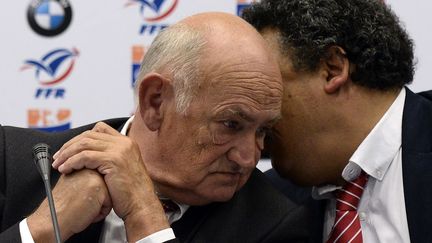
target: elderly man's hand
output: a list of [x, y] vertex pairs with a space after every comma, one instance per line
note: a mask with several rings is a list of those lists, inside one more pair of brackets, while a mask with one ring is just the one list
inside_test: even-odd
[[128, 239], [128, 241], [134, 241], [142, 238], [161, 229], [169, 228], [164, 212], [155, 193], [153, 184], [147, 173], [137, 144], [129, 138], [120, 134], [119, 132], [104, 123], [100, 122], [90, 131], [85, 132], [70, 140], [55, 154], [53, 167], [58, 169], [61, 173], [70, 173], [75, 170], [80, 170], [84, 168], [94, 169], [103, 175], [111, 197], [113, 208], [117, 215], [124, 220]]
[[[61, 176], [53, 191], [53, 194], [58, 220], [62, 241], [66, 240], [73, 235], [82, 231], [92, 223], [100, 221], [108, 215], [111, 210], [111, 201], [104, 181], [100, 174], [91, 170], [82, 170], [66, 175]], [[50, 210], [46, 198], [36, 211], [28, 217], [27, 222], [30, 231], [35, 242], [54, 242], [54, 233], [51, 221]]]

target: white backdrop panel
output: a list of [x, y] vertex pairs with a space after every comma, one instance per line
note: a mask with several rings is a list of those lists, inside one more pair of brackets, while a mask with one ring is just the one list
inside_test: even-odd
[[[69, 28], [61, 34], [54, 37], [44, 37], [34, 32], [29, 26], [26, 16], [27, 10], [32, 0], [24, 1], [8, 1], [0, 10], [0, 28], [1, 32], [0, 59], [1, 82], [0, 95], [0, 123], [24, 127], [31, 126], [46, 128], [68, 124], [74, 127], [98, 120], [112, 117], [129, 116], [133, 111], [132, 73], [134, 63], [138, 63], [141, 57], [160, 28], [176, 22], [180, 19], [198, 12], [211, 11], [221, 11], [236, 14], [238, 4], [251, 2], [240, 0], [223, 0], [219, 1], [209, 0], [170, 0], [160, 1], [161, 7], [157, 11], [145, 6], [143, 14], [139, 10], [143, 1], [131, 0], [92, 1], [76, 0], [70, 1], [73, 15]], [[432, 66], [432, 33], [428, 31], [432, 21], [432, 2], [425, 0], [406, 1], [400, 0], [387, 0], [405, 24], [416, 43], [417, 71], [414, 82], [410, 87], [415, 91], [432, 89], [428, 71]], [[32, 60], [41, 63], [46, 67], [51, 64], [53, 58], [69, 55], [57, 68], [57, 73], [51, 77], [42, 71], [37, 75], [37, 67], [25, 63]], [[67, 76], [55, 84], [45, 86], [42, 82], [59, 79], [73, 63], [73, 67]], [[171, 13], [157, 21], [149, 23], [146, 19], [163, 15], [177, 1]], [[64, 49], [45, 61], [40, 60], [49, 53], [59, 49]], [[153, 27], [154, 33], [149, 32]], [[146, 1], [152, 3], [159, 1]]]

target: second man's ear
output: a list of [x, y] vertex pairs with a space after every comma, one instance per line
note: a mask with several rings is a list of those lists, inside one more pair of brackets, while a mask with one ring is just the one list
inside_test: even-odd
[[349, 77], [349, 66], [350, 64], [348, 59], [346, 56], [345, 52], [341, 47], [337, 46], [332, 46], [327, 49], [327, 53], [324, 62], [326, 70], [328, 74], [326, 82], [324, 85], [324, 91], [330, 94], [337, 91], [348, 81]]
[[150, 131], [157, 131], [160, 127], [163, 119], [164, 113], [162, 105], [166, 96], [166, 89], [169, 84], [169, 80], [159, 74], [155, 73], [151, 73], [143, 77], [143, 79], [140, 83], [138, 95], [140, 115], [142, 116], [142, 119]]

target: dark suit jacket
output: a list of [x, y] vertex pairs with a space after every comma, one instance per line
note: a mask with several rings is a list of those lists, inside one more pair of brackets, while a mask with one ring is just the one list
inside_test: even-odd
[[[306, 229], [303, 210], [297, 207], [271, 187], [261, 172], [255, 170], [248, 183], [237, 193], [231, 201], [224, 203], [215, 203], [200, 207], [190, 207], [182, 219], [172, 225], [178, 241], [198, 243], [202, 242], [306, 242]], [[28, 129], [9, 127], [0, 127], [0, 242], [20, 242], [19, 228], [18, 224], [24, 218], [32, 213], [45, 197], [45, 193], [42, 181], [37, 171], [32, 158], [32, 147], [40, 141], [49, 144], [53, 151], [57, 151], [69, 139], [86, 130], [91, 129], [93, 125], [82, 127], [59, 133], [45, 133]], [[92, 225], [82, 232], [70, 238], [67, 242], [98, 242], [103, 222]], [[105, 122], [118, 130], [124, 123], [126, 119], [113, 119]], [[58, 180], [59, 174], [53, 170], [52, 175], [53, 185]]]
[[[417, 243], [432, 242], [432, 91], [415, 94], [408, 89], [407, 90], [402, 123], [402, 169], [406, 212], [410, 238], [412, 243]], [[311, 188], [300, 188], [286, 180], [279, 177], [276, 172], [272, 170], [266, 173], [277, 188], [296, 203], [307, 209], [309, 221], [309, 232], [311, 236], [310, 242], [322, 242], [324, 212], [325, 208], [324, 201], [316, 201], [311, 198]]]

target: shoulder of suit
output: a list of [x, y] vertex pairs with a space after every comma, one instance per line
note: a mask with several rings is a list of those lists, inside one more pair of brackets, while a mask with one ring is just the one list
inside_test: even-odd
[[[27, 150], [31, 151], [31, 148], [38, 143], [45, 143], [52, 147], [53, 152], [55, 152], [66, 142], [72, 138], [87, 130], [91, 130], [96, 123], [93, 123], [86, 125], [60, 132], [49, 132], [39, 131], [35, 129], [17, 127], [9, 126], [1, 126], [0, 133], [0, 139], [2, 139], [5, 147], [7, 148], [23, 150]], [[119, 128], [126, 122], [127, 118], [117, 118], [113, 119], [105, 120], [103, 121], [117, 130]]]
[[430, 91], [425, 91], [418, 93], [419, 95], [431, 101], [432, 101], [432, 90], [428, 90]]
[[241, 190], [237, 193], [236, 197], [249, 201], [251, 203], [247, 206], [254, 208], [260, 208], [265, 207], [269, 214], [276, 213], [281, 213], [288, 212], [298, 207], [298, 205], [284, 195], [273, 186], [268, 179], [267, 176], [257, 169], [255, 169], [251, 176], [249, 180]]

